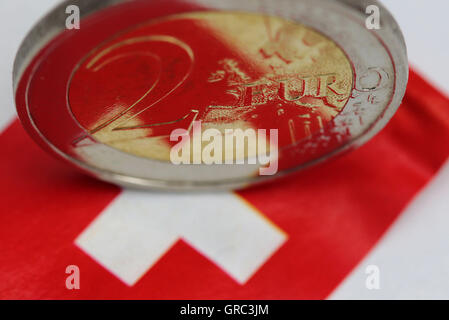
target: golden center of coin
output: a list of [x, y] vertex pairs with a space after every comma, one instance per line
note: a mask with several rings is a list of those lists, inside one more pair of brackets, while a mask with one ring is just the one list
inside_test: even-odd
[[169, 161], [171, 147], [170, 134], [177, 129], [184, 129], [191, 133], [194, 121], [201, 121], [203, 130], [214, 128], [224, 134], [226, 129], [279, 129], [279, 148], [294, 144], [319, 132], [341, 112], [350, 98], [353, 85], [353, 72], [352, 65], [343, 51], [336, 43], [322, 34], [301, 24], [277, 17], [239, 12], [197, 12], [171, 16], [156, 20], [110, 39], [87, 55], [74, 70], [68, 92], [71, 111], [90, 139], [136, 156], [165, 161]]

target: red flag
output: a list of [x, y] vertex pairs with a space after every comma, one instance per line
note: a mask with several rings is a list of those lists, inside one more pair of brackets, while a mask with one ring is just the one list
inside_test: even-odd
[[[0, 187], [2, 198], [2, 214], [0, 218], [0, 298], [56, 298], [93, 299], [102, 298], [211, 299], [218, 298], [241, 299], [275, 299], [326, 298], [377, 242], [404, 208], [435, 174], [449, 155], [449, 100], [432, 87], [416, 73], [412, 73], [408, 90], [402, 107], [385, 130], [365, 146], [333, 161], [268, 184], [239, 192], [240, 196], [286, 233], [287, 239], [246, 283], [240, 284], [185, 242], [179, 241], [131, 287], [122, 282], [75, 245], [75, 240], [89, 225], [120, 193], [119, 189], [82, 175], [44, 153], [28, 137], [17, 121], [0, 135], [0, 141], [4, 148], [0, 168], [3, 181]], [[65, 285], [66, 275], [65, 270], [68, 265], [78, 265], [81, 271], [81, 290], [68, 290]]]

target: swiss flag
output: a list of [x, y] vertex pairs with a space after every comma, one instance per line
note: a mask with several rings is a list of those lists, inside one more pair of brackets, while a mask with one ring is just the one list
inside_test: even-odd
[[[82, 175], [44, 153], [30, 139], [16, 120], [0, 137], [3, 152], [0, 168], [3, 182], [0, 187], [3, 213], [0, 217], [2, 253], [0, 257], [0, 296], [4, 298], [64, 298], [87, 299], [97, 298], [212, 299], [224, 298], [239, 299], [275, 299], [326, 298], [371, 249], [412, 199], [430, 180], [449, 155], [449, 100], [413, 72], [403, 106], [385, 130], [362, 148], [330, 162], [269, 184], [231, 194], [186, 195], [124, 191]], [[66, 266], [78, 265], [81, 276], [81, 290], [66, 289]], [[228, 203], [227, 211], [219, 208]]]
[[[426, 187], [449, 157], [449, 99], [412, 70], [409, 85], [403, 104], [387, 128], [363, 147], [329, 162], [271, 183], [234, 193], [176, 194], [123, 190], [83, 175], [46, 154], [27, 135], [16, 119], [0, 135], [2, 154], [0, 158], [1, 193], [0, 236], [0, 298], [9, 299], [326, 299], [342, 285], [378, 243], [396, 220]], [[67, 266], [80, 267], [80, 290], [68, 290], [66, 286]], [[363, 278], [359, 285], [366, 290]]]

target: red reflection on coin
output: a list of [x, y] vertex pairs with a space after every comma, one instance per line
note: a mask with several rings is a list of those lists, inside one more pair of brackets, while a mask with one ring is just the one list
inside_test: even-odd
[[73, 72], [68, 88], [68, 102], [74, 117], [87, 132], [74, 140], [75, 145], [86, 139], [92, 139], [135, 155], [163, 160], [169, 160], [169, 151], [173, 144], [169, 140], [170, 133], [177, 128], [190, 129], [194, 120], [201, 120], [205, 127], [223, 130], [231, 128], [279, 129], [279, 147], [292, 145], [324, 129], [329, 123], [344, 107], [349, 98], [353, 82], [351, 65], [344, 53], [333, 41], [306, 27], [278, 18], [255, 14], [216, 12], [199, 12], [173, 16], [145, 24], [113, 38], [93, 50], [83, 58]]

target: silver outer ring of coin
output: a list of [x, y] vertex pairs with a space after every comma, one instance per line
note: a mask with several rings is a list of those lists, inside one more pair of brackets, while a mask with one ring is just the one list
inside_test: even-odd
[[[217, 10], [240, 11], [269, 14], [295, 21], [319, 31], [329, 37], [345, 50], [351, 61], [358, 60], [355, 64], [356, 82], [363, 87], [354, 89], [353, 96], [343, 111], [335, 120], [349, 124], [352, 139], [346, 144], [323, 157], [279, 173], [275, 177], [304, 168], [332, 157], [346, 150], [356, 148], [367, 142], [385, 126], [397, 110], [405, 93], [408, 77], [408, 63], [406, 45], [400, 28], [388, 10], [376, 0], [226, 0], [190, 0], [204, 7]], [[93, 157], [87, 163], [71, 157], [55, 147], [39, 130], [30, 117], [31, 122], [37, 135], [57, 154], [82, 169], [102, 180], [128, 187], [148, 189], [177, 190], [232, 189], [245, 187], [272, 178], [247, 176], [247, 172], [254, 172], [254, 166], [248, 165], [175, 166], [170, 163], [164, 163], [129, 155], [105, 145], [101, 145], [96, 153], [100, 158]], [[17, 54], [14, 66], [13, 77], [14, 94], [23, 74], [35, 55], [57, 35], [65, 30], [65, 21], [67, 17], [65, 10], [68, 5], [79, 5], [82, 18], [112, 6], [124, 3], [130, 0], [68, 0], [61, 3], [38, 22], [25, 38]], [[358, 125], [360, 119], [355, 117], [355, 112], [372, 93], [371, 89], [363, 86], [364, 79], [369, 78], [372, 72], [382, 72], [389, 82], [376, 90], [375, 96], [384, 104], [371, 112], [367, 111], [364, 125]], [[369, 30], [364, 26], [367, 18], [366, 9], [368, 5], [377, 5], [381, 10], [381, 28], [377, 30]], [[111, 157], [118, 163], [118, 167], [106, 167]], [[388, 66], [388, 62], [382, 62], [382, 55], [388, 55], [393, 71]], [[261, 2], [264, 8], [261, 12]], [[148, 172], [147, 176], [141, 172]]]

